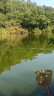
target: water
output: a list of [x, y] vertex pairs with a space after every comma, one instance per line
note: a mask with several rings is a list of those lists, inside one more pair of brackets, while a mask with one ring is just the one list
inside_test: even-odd
[[37, 36], [33, 34], [31, 36], [31, 34], [28, 36], [24, 35], [16, 36], [11, 35], [11, 38], [8, 38], [0, 40], [0, 96], [48, 96], [47, 90], [46, 87], [40, 87], [37, 83], [35, 75], [35, 72], [39, 70], [51, 70], [52, 72], [52, 79], [50, 84], [49, 87], [51, 93], [54, 94], [54, 37], [52, 33], [52, 36], [48, 36], [47, 34], [37, 35]]

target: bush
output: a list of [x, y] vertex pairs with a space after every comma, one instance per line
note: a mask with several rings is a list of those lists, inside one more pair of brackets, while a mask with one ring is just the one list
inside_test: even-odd
[[39, 28], [35, 28], [33, 31], [33, 33], [38, 34], [42, 34], [42, 32]]
[[4, 14], [0, 13], [0, 27], [5, 27], [5, 22], [6, 18]]

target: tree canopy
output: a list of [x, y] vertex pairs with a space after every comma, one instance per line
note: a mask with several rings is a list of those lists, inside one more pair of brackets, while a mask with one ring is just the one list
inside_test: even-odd
[[53, 26], [54, 24], [54, 8], [50, 7], [42, 6], [37, 6], [35, 2], [34, 3], [29, 0], [27, 0], [27, 2], [24, 0], [0, 0], [0, 27], [5, 27], [5, 22], [11, 20], [9, 19], [13, 19], [17, 21], [19, 20], [21, 22], [19, 22], [22, 27], [27, 29], [30, 30], [34, 30], [36, 28], [40, 28], [38, 29], [42, 30], [48, 27], [49, 26]]

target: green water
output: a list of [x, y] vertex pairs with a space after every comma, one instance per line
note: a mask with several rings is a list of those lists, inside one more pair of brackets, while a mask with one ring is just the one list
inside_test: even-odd
[[48, 96], [48, 94], [46, 88], [47, 87], [40, 87], [37, 83], [36, 81], [35, 72], [39, 70], [45, 69], [49, 70], [48, 69], [52, 71], [52, 78], [50, 86], [49, 84], [50, 91], [53, 95], [54, 93], [54, 34], [51, 34], [51, 36], [46, 34], [38, 35], [31, 34], [27, 36], [19, 35], [21, 36], [9, 36], [12, 38], [6, 39], [0, 39], [0, 96]]

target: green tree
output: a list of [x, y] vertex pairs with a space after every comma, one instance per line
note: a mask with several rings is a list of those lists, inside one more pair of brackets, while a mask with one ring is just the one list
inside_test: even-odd
[[2, 2], [0, 2], [0, 12], [2, 12], [3, 14], [4, 10], [4, 6]]
[[44, 29], [51, 24], [50, 20], [46, 17], [44, 15], [40, 15], [40, 17], [39, 15], [37, 19], [38, 25], [37, 25], [41, 30]]
[[30, 0], [27, 0], [27, 2], [30, 2]]

